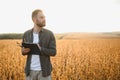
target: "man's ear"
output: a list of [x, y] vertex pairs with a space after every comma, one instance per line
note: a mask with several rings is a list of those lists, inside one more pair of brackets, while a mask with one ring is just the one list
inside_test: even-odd
[[32, 18], [33, 22], [36, 22], [36, 17], [34, 17]]

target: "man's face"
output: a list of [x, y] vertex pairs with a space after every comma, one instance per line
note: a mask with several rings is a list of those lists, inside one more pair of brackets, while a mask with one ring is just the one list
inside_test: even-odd
[[40, 27], [44, 27], [46, 24], [45, 17], [43, 13], [41, 12], [40, 11], [37, 15], [35, 21], [36, 19], [35, 24]]

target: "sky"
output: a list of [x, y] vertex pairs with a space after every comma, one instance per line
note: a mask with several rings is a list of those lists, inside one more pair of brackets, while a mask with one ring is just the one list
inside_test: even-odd
[[105, 32], [120, 31], [120, 0], [1, 0], [0, 3], [0, 33], [22, 33], [29, 29], [30, 29], [33, 27], [33, 23], [31, 18], [31, 14], [33, 10], [37, 9], [41, 9], [45, 15], [46, 19], [46, 28], [54, 32], [55, 33], [77, 32]]

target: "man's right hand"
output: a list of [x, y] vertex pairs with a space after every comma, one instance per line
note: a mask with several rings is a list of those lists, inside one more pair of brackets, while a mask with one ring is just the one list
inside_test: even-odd
[[29, 51], [30, 53], [30, 48], [24, 48], [23, 46], [22, 51], [23, 56], [24, 55], [28, 55]]

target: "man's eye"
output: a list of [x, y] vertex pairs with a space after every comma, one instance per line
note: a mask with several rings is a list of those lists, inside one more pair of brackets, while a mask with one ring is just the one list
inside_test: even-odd
[[41, 16], [41, 18], [46, 18], [43, 16]]

